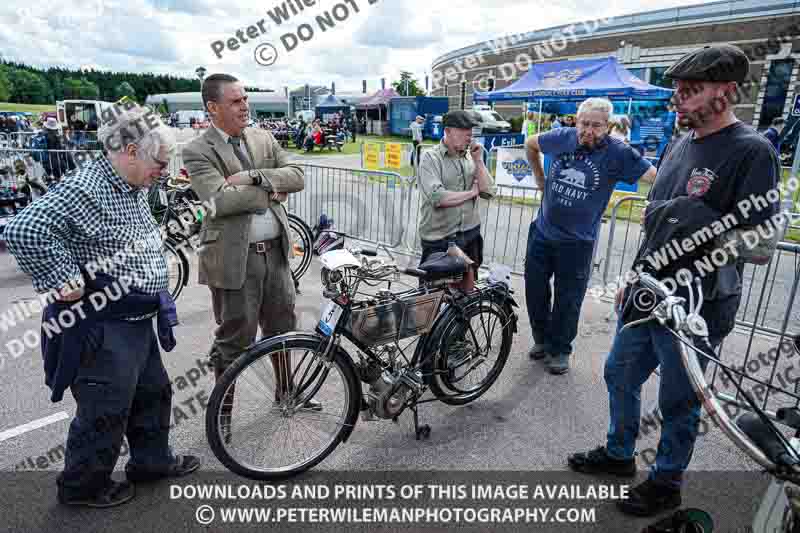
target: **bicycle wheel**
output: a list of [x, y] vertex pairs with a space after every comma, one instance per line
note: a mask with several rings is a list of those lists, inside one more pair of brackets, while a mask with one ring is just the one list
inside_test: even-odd
[[512, 343], [513, 335], [511, 320], [506, 311], [499, 303], [488, 299], [479, 299], [466, 305], [463, 316], [452, 306], [447, 312], [440, 337], [434, 344], [436, 350], [428, 371], [432, 373], [429, 380], [431, 391], [440, 401], [452, 405], [462, 405], [473, 401], [481, 396], [489, 389], [499, 376], [507, 361]]
[[167, 262], [168, 274], [168, 291], [174, 300], [177, 300], [184, 287], [188, 282], [189, 270], [189, 263], [178, 243], [171, 239], [164, 239], [162, 246], [162, 252]]
[[361, 390], [353, 365], [346, 353], [338, 349], [329, 364], [321, 357], [325, 341], [316, 335], [292, 333], [259, 342], [242, 355], [226, 370], [213, 389], [206, 412], [206, 433], [212, 451], [224, 466], [236, 474], [255, 480], [278, 480], [296, 475], [315, 466], [331, 453], [349, 434], [356, 423], [360, 406]]
[[313, 237], [310, 229], [301, 218], [293, 214], [287, 214], [289, 223], [290, 232], [289, 239], [292, 250], [290, 261], [290, 265], [294, 281], [299, 280], [309, 268], [312, 258]]

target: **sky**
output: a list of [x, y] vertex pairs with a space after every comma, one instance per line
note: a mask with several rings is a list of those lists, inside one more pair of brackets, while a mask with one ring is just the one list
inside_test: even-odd
[[[412, 72], [422, 85], [434, 58], [461, 47], [506, 35], [583, 21], [658, 9], [706, 3], [698, 0], [610, 0], [601, 4], [595, 0], [461, 0], [457, 2], [438, 0], [62, 0], [47, 2], [40, 0], [3, 0], [0, 10], [0, 54], [3, 58], [42, 67], [55, 66], [83, 67], [117, 71], [146, 72], [194, 77], [196, 68], [203, 65], [208, 73], [223, 72], [232, 74], [249, 85], [281, 91], [286, 86], [336, 84], [337, 92], [361, 92], [361, 79], [367, 79], [369, 92], [379, 89], [381, 77], [389, 83], [403, 70]], [[273, 20], [277, 8], [285, 11], [292, 18]], [[303, 6], [294, 16], [286, 3]], [[237, 39], [232, 50], [225, 45], [231, 38]], [[320, 24], [318, 17], [331, 21], [333, 25]], [[249, 26], [257, 37], [246, 35]], [[257, 50], [262, 64], [255, 61]], [[235, 34], [241, 29], [243, 40]]]

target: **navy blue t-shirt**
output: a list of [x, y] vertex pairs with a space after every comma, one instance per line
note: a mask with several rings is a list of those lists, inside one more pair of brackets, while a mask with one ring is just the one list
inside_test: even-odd
[[545, 182], [544, 199], [536, 222], [538, 230], [549, 240], [577, 240], [592, 241], [596, 239], [601, 220], [617, 181], [634, 184], [652, 165], [634, 149], [620, 140], [606, 136], [592, 151], [578, 145], [577, 128], [561, 128], [539, 135], [538, 140], [542, 152], [553, 157]]

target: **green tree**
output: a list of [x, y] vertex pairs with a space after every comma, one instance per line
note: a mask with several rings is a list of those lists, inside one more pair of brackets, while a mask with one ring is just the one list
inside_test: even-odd
[[126, 94], [141, 102], [148, 96], [154, 94], [180, 92], [196, 92], [200, 90], [200, 80], [196, 78], [184, 78], [146, 73], [108, 72], [92, 70], [74, 70], [61, 67], [51, 67], [45, 70], [39, 69], [23, 64], [4, 61], [0, 54], [0, 69], [4, 70], [7, 84], [4, 81], [0, 91], [8, 92], [7, 101], [19, 103], [53, 103], [57, 100], [68, 99], [99, 99], [110, 101], [117, 99], [117, 90], [125, 81], [134, 92], [135, 97], [126, 86]]
[[70, 77], [63, 80], [63, 95], [64, 99], [80, 99], [81, 85], [82, 87], [81, 81]]
[[12, 92], [13, 87], [7, 75], [4, 67], [0, 64], [0, 101], [6, 102], [10, 100]]
[[80, 99], [96, 100], [100, 98], [100, 91], [97, 85], [89, 81], [85, 78], [81, 78], [81, 82]]
[[49, 102], [52, 97], [52, 92], [47, 82], [44, 77], [38, 74], [13, 67], [8, 70], [8, 75], [12, 88], [10, 101], [19, 103], [40, 104], [45, 104]]
[[392, 83], [393, 88], [402, 96], [425, 96], [425, 91], [419, 88], [417, 79], [413, 78], [412, 73], [405, 71], [401, 71], [401, 79]]
[[128, 81], [124, 81], [117, 86], [115, 90], [115, 99], [118, 100], [125, 96], [132, 98], [133, 100], [137, 100], [137, 93]]

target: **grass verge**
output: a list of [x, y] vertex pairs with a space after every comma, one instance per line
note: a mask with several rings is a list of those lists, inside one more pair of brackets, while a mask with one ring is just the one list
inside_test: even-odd
[[38, 105], [36, 104], [24, 104], [0, 102], [0, 111], [28, 112], [37, 113], [46, 112], [48, 111], [55, 112], [57, 107], [53, 104]]

